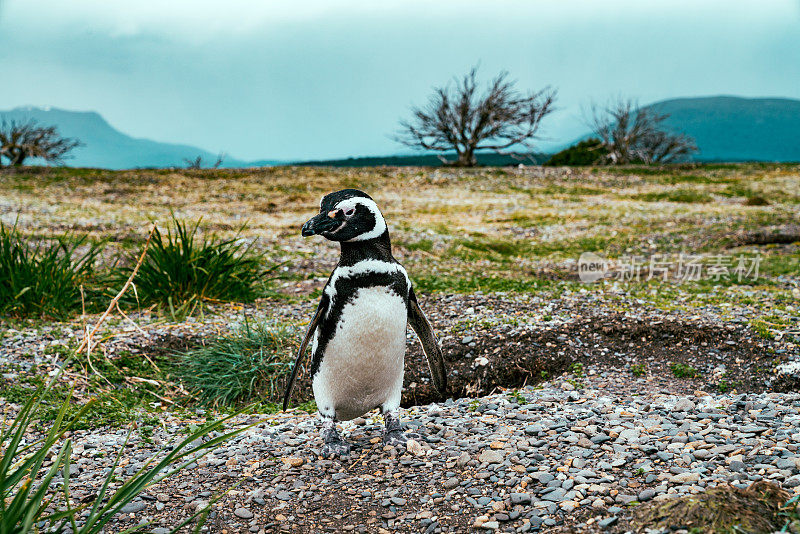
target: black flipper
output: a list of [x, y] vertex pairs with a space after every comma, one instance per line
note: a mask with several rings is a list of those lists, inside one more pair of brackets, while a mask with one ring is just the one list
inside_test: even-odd
[[323, 294], [314, 316], [309, 325], [296, 357], [292, 371], [286, 387], [283, 402], [283, 410], [286, 410], [288, 405], [300, 366], [305, 354], [306, 349], [318, 326], [324, 311], [327, 307], [324, 303], [326, 299]]
[[443, 355], [431, 326], [420, 307], [412, 288], [409, 293], [408, 306], [408, 321], [419, 338], [427, 359], [434, 385], [441, 395], [447, 391], [447, 383], [446, 370]]

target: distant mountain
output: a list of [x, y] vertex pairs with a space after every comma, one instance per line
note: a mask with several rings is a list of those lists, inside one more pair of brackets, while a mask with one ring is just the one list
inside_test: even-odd
[[[671, 131], [684, 133], [694, 138], [699, 150], [690, 158], [694, 161], [765, 161], [788, 162], [800, 161], [800, 100], [781, 98], [744, 98], [725, 96], [712, 97], [682, 98], [657, 102], [647, 106], [670, 116], [663, 124]], [[354, 166], [389, 165], [441, 165], [437, 157], [429, 153], [411, 156], [366, 157], [302, 162], [301, 165]], [[478, 155], [479, 164], [492, 166], [515, 165], [521, 162], [510, 157], [484, 153]], [[587, 133], [572, 142], [556, 148], [553, 153], [592, 136]], [[548, 158], [536, 153], [532, 158], [537, 164]], [[528, 160], [521, 163], [532, 163]]]
[[[142, 167], [185, 167], [184, 158], [193, 160], [200, 155], [205, 166], [213, 165], [218, 155], [202, 149], [187, 145], [163, 143], [146, 139], [134, 138], [120, 132], [114, 128], [98, 113], [69, 111], [55, 108], [24, 107], [6, 111], [0, 111], [0, 119], [11, 120], [35, 120], [42, 125], [56, 125], [61, 136], [78, 138], [84, 145], [76, 148], [65, 162], [68, 166], [119, 169]], [[227, 167], [238, 167], [249, 166], [246, 162], [226, 157], [222, 166]]]
[[800, 100], [781, 98], [743, 98], [728, 96], [688, 98], [673, 99], [655, 103], [648, 106], [661, 113], [670, 114], [664, 124], [674, 131], [684, 133], [694, 138], [700, 151], [693, 156], [694, 161], [800, 161]]
[[[800, 100], [781, 98], [743, 98], [726, 96], [673, 99], [650, 104], [653, 109], [670, 115], [664, 124], [671, 130], [684, 133], [694, 138], [700, 151], [692, 156], [693, 161], [800, 161]], [[184, 167], [186, 159], [202, 158], [205, 166], [213, 165], [217, 155], [193, 146], [165, 143], [131, 137], [116, 130], [97, 113], [26, 107], [0, 113], [0, 119], [26, 120], [31, 118], [43, 125], [56, 125], [63, 136], [78, 138], [84, 145], [73, 151], [73, 157], [65, 162], [71, 166], [94, 167], [117, 169], [143, 167]], [[297, 165], [364, 166], [388, 165], [395, 166], [434, 166], [442, 164], [434, 154], [378, 156], [296, 162]], [[542, 154], [534, 154], [528, 159], [520, 161], [509, 156], [482, 153], [477, 156], [480, 165], [495, 166], [540, 163], [547, 158]], [[222, 167], [254, 167], [290, 164], [286, 161], [264, 160], [248, 162], [226, 157]], [[589, 137], [588, 133], [575, 141]]]

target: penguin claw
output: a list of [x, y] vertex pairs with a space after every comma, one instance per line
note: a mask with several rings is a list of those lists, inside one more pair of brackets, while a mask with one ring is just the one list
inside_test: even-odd
[[332, 441], [334, 442], [325, 443], [321, 450], [321, 455], [327, 458], [349, 456], [351, 451], [351, 444], [345, 441]]
[[405, 447], [407, 443], [410, 439], [416, 439], [416, 435], [410, 435], [403, 432], [402, 430], [397, 429], [385, 433], [383, 437], [384, 444], [397, 447]]

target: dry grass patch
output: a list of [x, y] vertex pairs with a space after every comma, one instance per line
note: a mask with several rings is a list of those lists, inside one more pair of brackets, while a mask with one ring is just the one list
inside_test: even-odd
[[783, 507], [790, 497], [789, 493], [778, 486], [765, 481], [759, 481], [744, 489], [726, 485], [717, 486], [701, 493], [647, 504], [635, 509], [631, 523], [640, 532], [645, 532], [649, 528], [674, 530], [685, 529], [692, 533], [703, 534], [733, 534], [737, 533], [764, 534], [780, 530], [785, 526], [789, 518], [788, 511]]

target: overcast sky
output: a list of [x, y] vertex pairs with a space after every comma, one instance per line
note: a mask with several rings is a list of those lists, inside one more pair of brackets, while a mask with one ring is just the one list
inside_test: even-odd
[[537, 89], [550, 85], [559, 89], [559, 110], [544, 122], [545, 147], [571, 140], [582, 131], [581, 112], [592, 100], [602, 101], [616, 95], [634, 96], [644, 103], [672, 97], [706, 95], [779, 96], [800, 98], [800, 1], [564, 1], [398, 1], [134, 0], [0, 0], [0, 110], [27, 105], [98, 111], [115, 127], [130, 135], [164, 141], [187, 143], [243, 159], [304, 159], [389, 154], [408, 151], [389, 138], [412, 104], [423, 104], [433, 85], [441, 85], [479, 62], [485, 78], [505, 68], [518, 80], [520, 88]]

